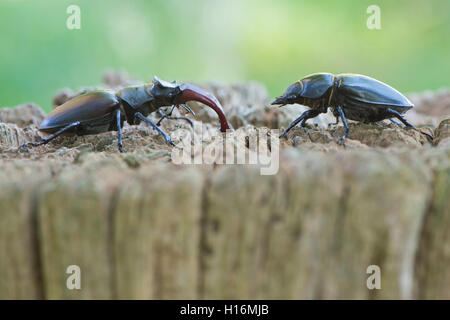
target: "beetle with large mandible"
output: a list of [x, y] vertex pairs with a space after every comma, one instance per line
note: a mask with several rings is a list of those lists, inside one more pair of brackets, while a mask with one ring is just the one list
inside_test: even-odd
[[[341, 139], [343, 146], [345, 140], [349, 135], [349, 128], [346, 119], [369, 123], [389, 119], [399, 124], [395, 119], [400, 120], [405, 126], [416, 128], [404, 118], [403, 114], [414, 106], [405, 96], [393, 88], [382, 82], [366, 76], [357, 74], [344, 74], [334, 75], [330, 73], [317, 73], [305, 77], [288, 87], [283, 96], [277, 98], [271, 105], [282, 105], [298, 103], [311, 108], [304, 112], [299, 118], [295, 119], [281, 135], [280, 138], [285, 136], [287, 132], [299, 123], [302, 128], [308, 119], [316, 117], [321, 113], [326, 113], [330, 106], [337, 122], [341, 119], [345, 129], [345, 134]], [[418, 130], [423, 134], [433, 139], [431, 134]]]
[[[184, 104], [189, 101], [198, 101], [210, 107], [217, 113], [220, 123], [220, 131], [225, 133], [227, 129], [232, 129], [219, 102], [214, 96], [198, 87], [190, 84], [179, 84], [175, 82], [168, 82], [154, 77], [153, 83], [135, 86], [125, 87], [117, 91], [111, 90], [96, 90], [73, 98], [53, 110], [40, 124], [38, 130], [53, 134], [37, 143], [27, 142], [21, 146], [26, 150], [28, 145], [37, 146], [45, 144], [63, 133], [70, 132], [80, 135], [95, 134], [110, 131], [118, 131], [118, 147], [120, 152], [124, 152], [122, 146], [122, 136], [121, 129], [125, 120], [131, 125], [144, 121], [160, 133], [169, 144], [175, 146], [169, 136], [158, 127], [160, 121], [165, 118], [177, 118], [162, 113], [163, 118], [156, 124], [146, 117], [151, 113], [157, 111], [159, 112], [161, 107], [172, 106], [182, 106], [193, 113], [191, 109]], [[179, 117], [189, 121], [189, 118]]]

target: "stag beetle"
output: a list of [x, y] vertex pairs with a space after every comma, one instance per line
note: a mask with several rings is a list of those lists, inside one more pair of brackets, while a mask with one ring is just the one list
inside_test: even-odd
[[[300, 122], [302, 128], [308, 119], [316, 117], [321, 113], [326, 113], [328, 108], [331, 108], [337, 124], [341, 117], [345, 130], [345, 134], [341, 139], [343, 145], [350, 132], [346, 118], [362, 122], [377, 122], [388, 118], [400, 125], [395, 119], [396, 118], [409, 127], [416, 128], [401, 115], [414, 106], [405, 96], [393, 88], [382, 82], [366, 76], [357, 74], [344, 74], [334, 75], [330, 73], [317, 73], [305, 77], [288, 87], [283, 96], [277, 98], [271, 104], [281, 106], [297, 103], [311, 108], [294, 120], [280, 136], [280, 138], [285, 136], [287, 132]], [[423, 134], [433, 139], [431, 134], [418, 130]]]
[[[109, 90], [96, 90], [75, 97], [54, 109], [40, 124], [38, 130], [53, 134], [37, 143], [27, 142], [21, 146], [26, 150], [28, 145], [37, 146], [45, 144], [65, 132], [73, 132], [77, 135], [95, 134], [110, 131], [118, 131], [118, 147], [120, 152], [124, 152], [122, 145], [122, 135], [121, 130], [125, 119], [131, 126], [143, 121], [150, 125], [162, 135], [168, 144], [175, 145], [167, 134], [158, 127], [163, 118], [184, 118], [182, 117], [172, 117], [168, 114], [162, 114], [159, 108], [167, 106], [183, 106], [192, 113], [191, 109], [183, 103], [190, 101], [198, 101], [212, 108], [218, 115], [220, 122], [220, 131], [225, 133], [227, 129], [232, 129], [227, 120], [219, 101], [211, 94], [191, 84], [179, 84], [175, 81], [171, 83], [154, 77], [153, 82], [149, 84], [125, 87], [117, 91]], [[163, 116], [156, 125], [145, 116], [155, 111]]]

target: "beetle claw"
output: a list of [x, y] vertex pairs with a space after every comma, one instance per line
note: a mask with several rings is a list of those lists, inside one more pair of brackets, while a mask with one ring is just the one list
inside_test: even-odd
[[17, 150], [17, 152], [21, 152], [19, 151], [23, 150], [23, 152], [27, 152], [28, 153], [29, 151], [27, 147], [27, 145], [30, 143], [25, 143], [20, 146], [19, 147]]
[[310, 130], [306, 129], [305, 129], [308, 136], [311, 142], [313, 142], [312, 136], [311, 135]]
[[344, 136], [343, 136], [338, 140], [338, 144], [342, 144], [343, 148], [346, 149], [345, 139], [347, 138]]
[[425, 132], [421, 130], [419, 130], [420, 132], [421, 133], [427, 136], [430, 140], [434, 140], [434, 136], [431, 134]]
[[282, 138], [288, 139], [286, 135], [287, 134], [287, 130], [286, 130], [279, 136], [280, 140]]
[[182, 150], [182, 147], [177, 146], [173, 141], [168, 142], [174, 147], [180, 150]]
[[167, 134], [161, 130], [160, 134], [162, 135], [166, 142], [174, 147], [178, 148], [175, 144]]
[[31, 142], [27, 142], [23, 144], [18, 148], [17, 152], [21, 152], [20, 151], [22, 148], [24, 152], [29, 153], [30, 149], [29, 151], [28, 145], [30, 145], [34, 147], [36, 147], [42, 145], [42, 143], [35, 143]]

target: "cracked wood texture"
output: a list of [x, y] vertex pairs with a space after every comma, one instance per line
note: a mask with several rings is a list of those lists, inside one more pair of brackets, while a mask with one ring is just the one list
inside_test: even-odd
[[[279, 174], [261, 177], [257, 167], [225, 166], [218, 167], [178, 166], [168, 163], [144, 164], [133, 170], [118, 162], [99, 158], [73, 167], [49, 163], [31, 165], [25, 160], [2, 164], [1, 176], [0, 273], [0, 298], [97, 299], [121, 298], [126, 299], [248, 298], [252, 299], [375, 298], [450, 298], [449, 198], [450, 192], [450, 171], [445, 156], [434, 153], [405, 152], [389, 156], [375, 151], [360, 151], [330, 154], [315, 152], [301, 154], [291, 151], [281, 153]], [[67, 290], [65, 270], [70, 264], [81, 267], [81, 290]], [[379, 265], [382, 272], [382, 290], [367, 290], [367, 266]]]
[[[343, 133], [342, 126], [326, 128], [334, 117], [313, 119], [316, 126], [293, 129], [280, 144], [280, 168], [276, 175], [262, 176], [256, 165], [176, 165], [171, 162], [171, 148], [153, 131], [144, 125], [124, 127], [124, 154], [117, 153], [117, 138], [114, 132], [82, 137], [59, 137], [47, 145], [19, 153], [17, 147], [26, 141], [40, 139], [36, 126], [45, 116], [38, 106], [29, 103], [17, 109], [0, 109], [0, 299], [395, 299], [450, 299], [450, 124], [448, 98], [449, 94], [442, 92], [431, 97], [415, 96], [418, 111], [427, 111], [419, 104], [439, 106], [440, 114], [429, 113], [422, 122], [437, 138], [431, 143], [417, 131], [386, 124], [350, 124], [351, 133], [345, 150], [336, 142]], [[301, 113], [300, 106], [289, 109], [266, 107], [267, 96], [262, 86], [253, 84], [230, 87], [211, 86], [207, 88], [218, 97], [236, 130], [233, 135], [243, 134], [251, 141], [262, 127], [283, 128]], [[184, 121], [165, 121], [162, 126], [178, 145], [183, 135], [177, 129], [193, 130]], [[81, 268], [81, 290], [68, 290], [66, 268], [74, 264]], [[208, 131], [218, 136], [216, 118], [197, 105], [191, 104]], [[369, 265], [378, 265], [381, 269], [381, 290], [369, 290], [366, 285]], [[210, 146], [211, 141], [201, 140], [203, 147]], [[238, 148], [247, 148], [245, 143], [235, 143]], [[410, 118], [421, 119], [418, 112]]]

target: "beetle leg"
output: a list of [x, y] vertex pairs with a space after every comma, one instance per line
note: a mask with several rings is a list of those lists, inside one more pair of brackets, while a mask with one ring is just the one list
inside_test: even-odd
[[307, 110], [298, 118], [293, 121], [284, 131], [279, 137], [280, 138], [285, 137], [285, 136], [287, 133], [289, 131], [301, 121], [304, 119], [305, 113], [306, 113], [310, 110]]
[[[312, 110], [308, 110], [303, 114], [301, 115], [304, 116], [304, 117], [301, 122], [299, 126], [302, 127], [304, 127], [307, 120], [313, 118], [317, 116], [321, 113], [319, 110], [314, 110], [310, 109]], [[305, 114], [307, 112], [309, 113]]]
[[25, 143], [19, 148], [23, 148], [26, 152], [27, 150], [28, 145], [35, 147], [46, 144], [63, 133], [72, 128], [76, 127], [81, 124], [80, 123], [79, 121], [75, 122], [74, 122], [59, 130], [52, 135], [47, 138], [46, 138], [41, 141], [36, 143], [30, 142]]
[[397, 120], [394, 118], [390, 118], [389, 120], [400, 127], [403, 127], [402, 123]]
[[306, 128], [304, 127], [306, 120], [307, 119], [303, 119], [299, 126], [305, 129], [306, 132], [311, 142], [313, 142], [312, 139], [312, 137], [310, 131]]
[[309, 109], [311, 110], [309, 110], [305, 111], [300, 117], [294, 120], [282, 134], [281, 134], [279, 138], [280, 138], [284, 137], [287, 133], [289, 131], [294, 127], [300, 122], [301, 122], [301, 125], [299, 126], [304, 126], [306, 120], [316, 117], [320, 112], [321, 111]]
[[[300, 123], [299, 126], [300, 127], [304, 128], [306, 121], [308, 118], [305, 117]], [[312, 142], [312, 138], [310, 132], [306, 127], [305, 129], [307, 134], [311, 142]]]
[[157, 112], [161, 117], [157, 123], [156, 124], [157, 126], [161, 126], [160, 125], [163, 119], [165, 119], [165, 118], [170, 116], [172, 114], [174, 107], [173, 105], [169, 113], [165, 113], [160, 109], [157, 110]]
[[345, 117], [344, 113], [341, 107], [339, 106], [336, 108], [338, 112], [340, 117], [342, 120], [345, 130], [345, 135], [341, 137], [342, 144], [344, 147], [345, 149], [345, 140], [349, 135], [349, 129], [346, 118]]
[[117, 129], [118, 135], [118, 148], [121, 153], [122, 153], [126, 152], [123, 150], [122, 137], [121, 119], [121, 111], [119, 107], [116, 112]]
[[430, 138], [432, 140], [434, 139], [433, 135], [427, 133], [421, 130], [416, 128], [409, 122], [398, 112], [390, 108], [388, 108], [387, 111], [396, 118], [400, 120], [405, 126], [410, 127], [416, 130]]
[[160, 134], [161, 134], [166, 141], [168, 143], [176, 147], [176, 146], [172, 141], [170, 137], [155, 124], [139, 112], [138, 112], [133, 115], [136, 117], [150, 125]]
[[174, 106], [168, 114], [166, 114], [159, 109], [158, 108], [158, 113], [161, 117], [157, 123], [156, 125], [159, 127], [163, 119], [168, 118], [166, 119], [178, 120], [182, 119], [188, 121], [192, 128], [194, 125], [193, 121], [189, 118], [184, 116], [171, 116], [175, 106]]
[[[310, 111], [304, 118], [301, 122], [299, 126], [301, 127], [305, 127], [306, 121], [311, 118], [313, 118], [317, 116], [321, 113], [319, 110], [308, 110]], [[313, 143], [310, 131], [307, 129], [306, 128], [306, 132], [311, 141]]]

